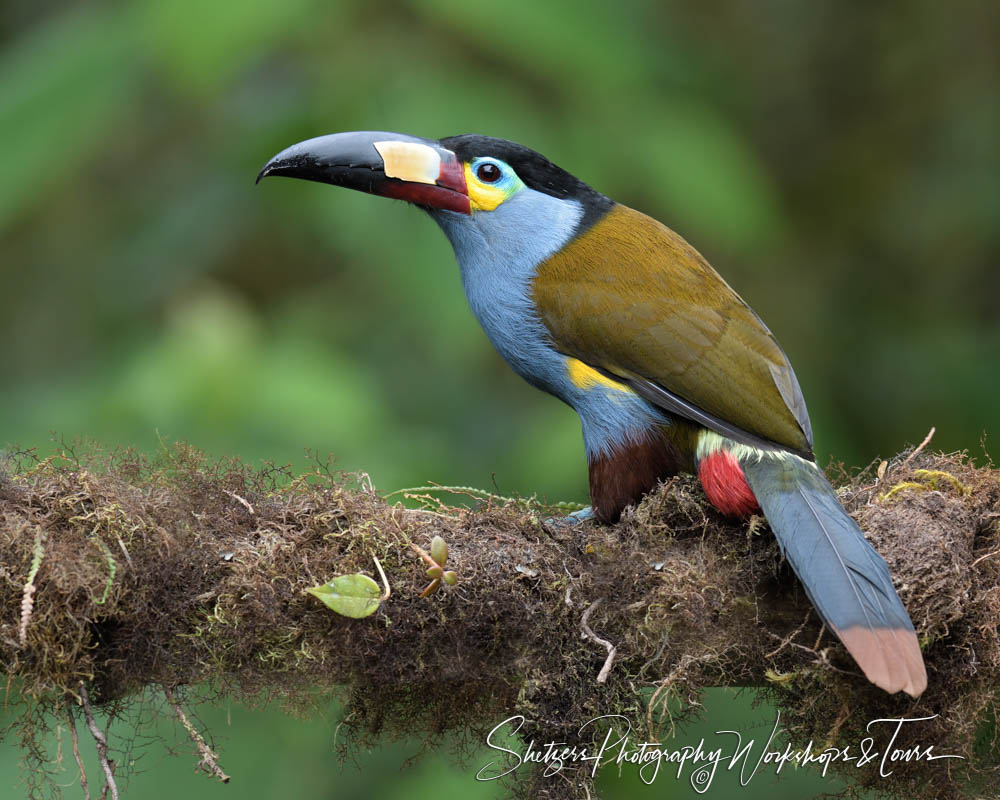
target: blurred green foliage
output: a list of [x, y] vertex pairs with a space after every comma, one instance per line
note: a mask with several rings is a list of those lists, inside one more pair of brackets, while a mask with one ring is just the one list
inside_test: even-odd
[[267, 158], [295, 140], [342, 129], [386, 129], [434, 137], [469, 131], [501, 136], [532, 146], [614, 198], [664, 220], [696, 245], [770, 325], [794, 363], [812, 413], [819, 456], [859, 465], [920, 440], [933, 424], [938, 448], [977, 450], [982, 433], [996, 428], [1000, 345], [1000, 114], [995, 11], [987, 4], [897, 0], [886, 4], [625, 0], [614, 4], [519, 0], [497, 5], [463, 0], [254, 0], [134, 0], [130, 3], [13, 0], [0, 7], [0, 257], [3, 342], [0, 352], [0, 442], [52, 449], [51, 432], [153, 449], [159, 436], [188, 440], [212, 452], [303, 464], [304, 448], [334, 453], [341, 468], [366, 470], [383, 491], [434, 480], [565, 499], [585, 500], [586, 480], [578, 424], [572, 411], [524, 385], [493, 353], [466, 306], [448, 244], [420, 212], [399, 203], [299, 182], [273, 181], [254, 188], [253, 177]]

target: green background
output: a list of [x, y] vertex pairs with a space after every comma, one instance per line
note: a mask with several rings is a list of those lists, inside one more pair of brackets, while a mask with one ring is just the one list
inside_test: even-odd
[[[501, 5], [457, 0], [213, 0], [133, 0], [129, 4], [14, 0], [0, 6], [0, 442], [52, 451], [63, 434], [153, 450], [159, 437], [187, 440], [212, 453], [306, 465], [305, 448], [335, 455], [340, 468], [366, 471], [383, 492], [432, 481], [583, 501], [587, 484], [578, 422], [570, 409], [521, 383], [491, 349], [465, 304], [449, 245], [422, 212], [399, 203], [299, 181], [252, 182], [265, 160], [294, 141], [337, 130], [384, 129], [432, 137], [475, 131], [526, 143], [616, 199], [667, 222], [698, 247], [770, 325], [794, 364], [813, 418], [819, 459], [861, 465], [921, 440], [933, 424], [937, 448], [979, 451], [983, 431], [996, 431], [1000, 341], [1000, 110], [995, 10], [986, 4], [900, 0], [879, 4], [625, 0], [614, 3], [512, 0]], [[433, 759], [397, 773], [412, 747], [386, 745], [357, 771], [338, 772], [331, 753], [333, 724], [236, 709], [203, 712], [226, 742], [223, 763], [239, 783], [223, 790], [151, 744], [138, 764], [129, 797], [220, 796], [237, 788], [242, 797], [437, 796], [499, 790]], [[711, 694], [709, 729], [750, 724], [746, 698]], [[740, 796], [798, 797], [820, 790], [757, 778]], [[15, 736], [0, 746], [1, 792], [19, 795]], [[608, 777], [608, 796], [628, 796], [628, 780]], [[660, 778], [655, 796], [674, 796], [675, 783]]]

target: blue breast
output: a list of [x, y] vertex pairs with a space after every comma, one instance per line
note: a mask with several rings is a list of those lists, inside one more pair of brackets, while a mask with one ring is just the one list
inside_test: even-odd
[[569, 379], [566, 356], [559, 352], [536, 312], [530, 289], [539, 265], [574, 237], [584, 211], [577, 201], [561, 199], [526, 188], [490, 212], [481, 211], [468, 215], [445, 211], [431, 212], [452, 243], [460, 268], [463, 286], [471, 308], [495, 348], [519, 375], [533, 385], [562, 399], [576, 410], [581, 419], [588, 456], [607, 455], [618, 445], [638, 439], [649, 427], [668, 423], [661, 413], [637, 395], [596, 385], [581, 389]]

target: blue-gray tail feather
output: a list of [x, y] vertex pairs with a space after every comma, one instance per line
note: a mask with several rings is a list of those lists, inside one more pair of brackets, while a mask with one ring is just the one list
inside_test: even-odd
[[841, 505], [833, 489], [815, 464], [795, 457], [781, 457], [765, 453], [759, 458], [751, 458], [741, 462], [748, 481], [784, 553], [821, 617], [830, 627], [842, 631], [852, 626], [913, 631], [913, 625], [894, 588], [888, 567]]

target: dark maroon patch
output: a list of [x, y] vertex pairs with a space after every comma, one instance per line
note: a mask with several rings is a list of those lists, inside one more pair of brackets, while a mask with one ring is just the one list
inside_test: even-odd
[[452, 154], [442, 154], [442, 159], [438, 179], [438, 184], [443, 187], [460, 193], [464, 195], [468, 192], [464, 165]]
[[590, 492], [593, 511], [599, 521], [609, 523], [617, 521], [625, 507], [630, 504], [637, 504], [646, 493], [655, 488], [659, 480], [673, 476], [686, 467], [690, 470], [690, 464], [680, 457], [675, 447], [657, 432], [651, 432], [643, 441], [624, 445], [611, 455], [592, 459], [589, 466]]

